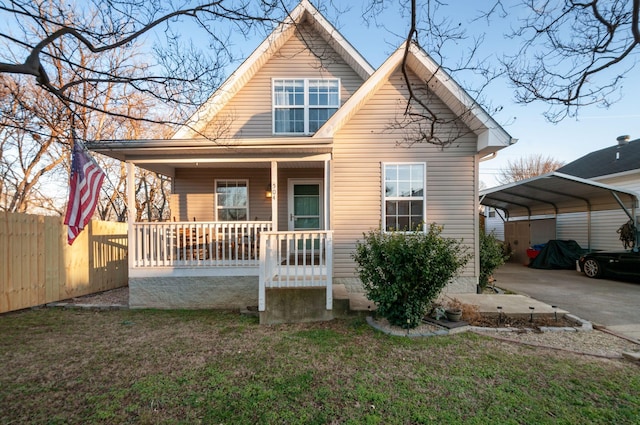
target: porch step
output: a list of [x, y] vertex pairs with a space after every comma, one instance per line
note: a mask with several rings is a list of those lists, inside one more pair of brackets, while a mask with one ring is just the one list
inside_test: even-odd
[[333, 285], [333, 310], [326, 310], [325, 302], [326, 294], [324, 288], [309, 288], [267, 289], [266, 298], [266, 308], [264, 312], [259, 312], [260, 324], [271, 324], [330, 320], [336, 318], [343, 318], [357, 314], [369, 314], [375, 307], [372, 302], [366, 299], [363, 294], [349, 294], [344, 285]]
[[364, 293], [349, 293], [346, 289], [345, 285], [341, 284], [333, 284], [333, 301], [334, 317], [343, 317], [355, 315], [367, 315], [376, 309], [375, 305], [372, 301], [367, 299]]
[[273, 325], [273, 324], [311, 322], [316, 321], [326, 321], [334, 318], [333, 311], [326, 309], [326, 288], [308, 288], [267, 288], [265, 296], [265, 311], [259, 311], [260, 324]]

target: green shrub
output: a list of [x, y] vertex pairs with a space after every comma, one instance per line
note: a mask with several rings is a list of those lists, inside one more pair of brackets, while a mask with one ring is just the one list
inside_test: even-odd
[[504, 245], [501, 241], [497, 240], [493, 233], [487, 234], [482, 230], [480, 230], [480, 266], [479, 287], [484, 288], [488, 285], [490, 277], [497, 268], [505, 263], [509, 256], [505, 249]]
[[356, 269], [369, 299], [376, 303], [378, 314], [387, 318], [390, 324], [407, 328], [413, 328], [420, 324], [421, 320], [430, 304], [453, 277], [457, 275], [470, 258], [466, 252], [466, 248], [460, 241], [441, 237], [442, 227], [431, 224], [427, 233], [404, 233], [400, 232], [386, 233], [380, 230], [372, 231], [364, 235], [364, 241], [358, 241], [353, 257], [357, 265]]

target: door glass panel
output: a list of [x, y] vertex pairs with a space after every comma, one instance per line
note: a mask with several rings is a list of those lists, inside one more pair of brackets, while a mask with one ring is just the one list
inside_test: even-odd
[[319, 201], [318, 197], [308, 197], [296, 197], [294, 201], [295, 203], [294, 207], [295, 211], [294, 215], [318, 215], [319, 211]]
[[318, 218], [304, 218], [296, 217], [294, 221], [296, 221], [294, 223], [295, 229], [301, 230], [306, 229], [319, 229], [320, 225], [319, 220]]
[[293, 225], [295, 230], [311, 230], [320, 229], [321, 225], [320, 196], [320, 184], [294, 184], [293, 189]]
[[319, 185], [317, 184], [296, 184], [294, 187], [294, 195], [297, 196], [308, 195], [312, 195], [319, 196]]

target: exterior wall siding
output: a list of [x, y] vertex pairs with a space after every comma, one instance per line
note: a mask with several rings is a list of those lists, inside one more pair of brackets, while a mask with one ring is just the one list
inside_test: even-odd
[[[215, 180], [248, 180], [249, 190], [249, 220], [259, 221], [272, 220], [271, 199], [266, 198], [265, 191], [271, 180], [270, 168], [220, 168], [198, 169], [177, 169], [174, 181], [174, 192], [171, 196], [171, 206], [172, 218], [178, 221], [215, 221]], [[324, 179], [324, 168], [289, 168], [283, 167], [278, 170], [278, 229], [282, 231], [288, 229], [288, 180], [293, 178], [300, 179]]]
[[265, 197], [265, 190], [270, 181], [270, 168], [214, 168], [202, 169], [176, 169], [171, 200], [171, 213], [173, 218], [178, 221], [207, 221], [215, 221], [215, 180], [219, 179], [226, 180], [248, 180], [249, 194], [249, 220], [269, 220], [271, 216], [271, 207], [270, 200]]
[[560, 214], [557, 220], [558, 239], [572, 239], [577, 241], [582, 248], [594, 250], [619, 250], [624, 248], [617, 232], [618, 228], [628, 221], [628, 218], [622, 210], [609, 210], [607, 211], [597, 211], [591, 213], [591, 242], [590, 247], [588, 241], [588, 224], [587, 213], [582, 213]]
[[[407, 129], [394, 130], [390, 128], [393, 118], [401, 115], [407, 98], [405, 86], [400, 73], [396, 72], [392, 77], [334, 138], [334, 159], [332, 163], [332, 201], [331, 221], [334, 232], [334, 277], [348, 281], [356, 277], [352, 255], [356, 243], [368, 230], [380, 228], [382, 216], [381, 206], [382, 194], [382, 162], [426, 162], [427, 183], [426, 198], [427, 209], [426, 220], [444, 226], [443, 236], [462, 239], [473, 255], [476, 245], [475, 224], [477, 220], [477, 194], [474, 183], [477, 177], [476, 138], [473, 134], [463, 137], [444, 149], [425, 143], [417, 143], [410, 146], [404, 142]], [[443, 103], [433, 100], [431, 105], [438, 114], [453, 118], [452, 114]], [[475, 282], [475, 263], [472, 259], [465, 269], [463, 276]]]
[[498, 215], [502, 212], [496, 212], [494, 217], [485, 216], [485, 233], [488, 234], [493, 233], [495, 237], [499, 240], [503, 241], [505, 240], [504, 229], [504, 222], [503, 218]]
[[[272, 137], [272, 78], [339, 78], [341, 82], [341, 101], [342, 105], [364, 82], [308, 24], [302, 24], [292, 37], [256, 74], [228, 104], [207, 127], [204, 133], [210, 137], [235, 138], [259, 138]], [[309, 46], [314, 52], [309, 51]]]
[[[577, 241], [581, 247], [593, 250], [619, 250], [624, 248], [617, 232], [618, 228], [628, 221], [628, 218], [621, 208], [616, 210], [596, 211], [591, 213], [591, 243], [589, 246], [588, 229], [588, 219], [587, 213], [582, 213], [560, 214], [557, 221], [558, 225], [558, 237], [561, 239], [573, 239]], [[594, 181], [628, 190], [640, 192], [640, 173], [632, 173], [622, 176], [603, 178], [593, 178]]]
[[604, 178], [594, 178], [593, 180], [597, 181], [604, 184], [615, 186], [619, 187], [623, 189], [630, 190], [640, 193], [640, 169], [635, 172], [627, 174], [623, 176], [612, 177]]

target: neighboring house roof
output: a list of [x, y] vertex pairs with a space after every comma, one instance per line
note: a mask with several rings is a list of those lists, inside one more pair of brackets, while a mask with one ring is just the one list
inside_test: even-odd
[[308, 0], [302, 0], [291, 12], [286, 20], [277, 27], [201, 107], [187, 120], [186, 124], [179, 128], [172, 138], [177, 139], [184, 139], [196, 136], [229, 101], [293, 35], [297, 26], [307, 20], [332, 47], [349, 66], [365, 81], [375, 70], [340, 33], [334, 26], [330, 24]]
[[[478, 137], [478, 152], [483, 155], [489, 154], [512, 144], [516, 142], [496, 121], [423, 50], [411, 43], [407, 60], [408, 67], [423, 80], [429, 82], [430, 88]], [[404, 57], [406, 44], [402, 44], [375, 72], [313, 136], [318, 138], [331, 137], [364, 105], [402, 64]]]
[[623, 143], [596, 151], [588, 154], [570, 163], [565, 165], [556, 171], [582, 178], [592, 178], [612, 175], [632, 171], [640, 170], [640, 138], [626, 143]]

